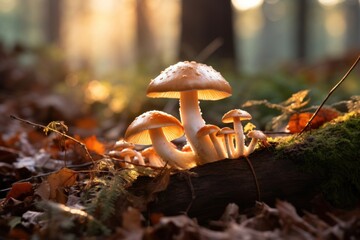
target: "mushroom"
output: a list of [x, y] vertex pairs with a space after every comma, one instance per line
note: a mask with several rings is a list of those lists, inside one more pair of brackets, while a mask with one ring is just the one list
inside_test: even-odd
[[136, 157], [139, 165], [145, 165], [144, 159], [143, 158], [141, 154], [135, 150], [130, 148], [125, 148], [120, 151], [114, 150], [109, 152], [110, 157], [111, 156], [114, 156], [124, 158], [125, 164], [127, 166], [133, 162], [132, 158]]
[[125, 140], [137, 144], [143, 144], [145, 145], [152, 144], [154, 149], [161, 158], [171, 166], [176, 168], [187, 169], [196, 166], [196, 155], [192, 152], [183, 152], [175, 148], [170, 141], [180, 137], [184, 134], [183, 128], [180, 122], [174, 117], [162, 111], [148, 111], [139, 116], [130, 124], [125, 133]]
[[163, 161], [159, 155], [158, 155], [153, 147], [147, 147], [149, 148], [145, 148], [141, 153], [143, 157], [148, 159], [149, 165], [155, 167], [164, 167], [165, 165]]
[[245, 151], [244, 157], [249, 155], [254, 151], [257, 144], [259, 140], [266, 140], [267, 138], [267, 137], [262, 131], [258, 130], [251, 130], [247, 135], [250, 139], [251, 137], [251, 141]]
[[233, 140], [233, 136], [235, 133], [236, 132], [232, 129], [228, 127], [224, 127], [217, 132], [217, 137], [223, 138], [223, 141], [226, 148], [227, 153], [227, 157], [231, 159], [235, 158], [235, 150]]
[[120, 149], [121, 150], [125, 148], [127, 148], [134, 149], [135, 147], [135, 145], [131, 143], [127, 142], [123, 139], [119, 139], [121, 140], [116, 141], [114, 145], [115, 150], [116, 149]]
[[224, 150], [224, 145], [222, 142], [221, 138], [219, 138], [215, 135], [220, 131], [220, 128], [218, 126], [210, 124], [207, 124], [200, 128], [196, 135], [199, 139], [200, 138], [207, 136], [210, 136], [211, 141], [215, 148], [218, 155], [221, 159], [227, 158], [227, 153], [225, 149]]
[[233, 109], [235, 110], [231, 110], [223, 115], [222, 120], [223, 123], [233, 123], [235, 134], [235, 145], [236, 143], [235, 149], [235, 153], [234, 158], [237, 158], [244, 155], [245, 147], [244, 138], [243, 127], [241, 123], [242, 120], [249, 120], [253, 117], [247, 112], [243, 110], [239, 109]]
[[186, 61], [180, 62], [167, 68], [163, 72], [150, 82], [147, 91], [147, 96], [154, 98], [180, 98], [180, 117], [185, 131], [185, 135], [195, 154], [199, 156], [200, 164], [215, 161], [220, 159], [211, 143], [211, 138], [207, 136], [200, 139], [196, 137], [196, 133], [205, 125], [199, 106], [199, 100], [219, 100], [231, 96], [232, 90], [228, 82], [222, 77], [220, 73], [216, 71], [211, 67], [200, 63]]

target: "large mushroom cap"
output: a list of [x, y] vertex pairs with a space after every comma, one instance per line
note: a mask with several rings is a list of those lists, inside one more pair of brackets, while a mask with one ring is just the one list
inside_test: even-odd
[[232, 90], [228, 82], [224, 79], [222, 75], [211, 67], [204, 64], [194, 62], [184, 61], [185, 62], [180, 62], [167, 68], [158, 76], [150, 82], [147, 91], [147, 96], [154, 98], [180, 98], [180, 92], [185, 91], [198, 90], [198, 99], [203, 100], [219, 100], [231, 96]]
[[241, 122], [243, 120], [250, 120], [252, 117], [248, 112], [240, 109], [233, 109], [224, 114], [222, 118], [222, 122], [225, 123], [230, 123], [234, 121], [233, 119], [236, 118], [240, 118]]
[[162, 128], [162, 129], [167, 140], [170, 141], [183, 136], [184, 132], [183, 128], [180, 122], [174, 117], [164, 112], [158, 111], [149, 111], [142, 114], [135, 119], [129, 126], [126, 131], [125, 136], [125, 140], [137, 144], [141, 144], [148, 145], [152, 143], [148, 130], [151, 129]]

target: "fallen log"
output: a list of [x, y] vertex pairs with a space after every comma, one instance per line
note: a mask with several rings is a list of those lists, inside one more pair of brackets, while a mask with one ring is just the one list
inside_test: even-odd
[[[249, 156], [257, 177], [261, 194], [258, 200], [257, 190], [253, 175], [245, 158], [223, 160], [196, 167], [188, 171], [176, 173], [171, 176], [167, 187], [164, 191], [157, 193], [155, 199], [148, 204], [147, 213], [161, 213], [167, 215], [177, 215], [185, 212], [191, 217], [196, 217], [200, 223], [205, 223], [210, 220], [218, 219], [228, 203], [236, 203], [242, 211], [254, 206], [256, 201], [259, 200], [271, 205], [278, 199], [287, 200], [300, 209], [311, 207], [311, 199], [317, 194], [321, 192], [328, 196], [329, 200], [346, 207], [360, 200], [360, 117], [352, 117], [347, 120], [328, 125], [324, 128], [302, 135], [300, 139], [292, 138], [281, 146], [270, 148], [264, 148], [255, 152]], [[144, 189], [154, 183], [154, 179], [140, 178], [133, 184], [133, 190], [140, 186]]]

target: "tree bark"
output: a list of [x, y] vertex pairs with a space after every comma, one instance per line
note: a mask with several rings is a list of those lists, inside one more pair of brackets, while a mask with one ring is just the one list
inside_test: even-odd
[[[236, 203], [243, 211], [254, 206], [256, 201], [263, 201], [271, 205], [278, 199], [287, 200], [296, 206], [304, 208], [308, 207], [310, 200], [319, 189], [320, 178], [316, 176], [300, 171], [297, 165], [293, 161], [278, 159], [274, 161], [274, 152], [267, 149], [254, 153], [248, 157], [254, 168], [259, 183], [260, 191], [260, 199], [258, 197], [254, 177], [248, 164], [244, 158], [236, 159], [228, 159], [215, 162], [196, 167], [187, 172], [182, 172], [172, 175], [168, 186], [165, 191], [158, 193], [156, 200], [149, 204], [148, 209], [150, 213], [160, 212], [166, 215], [177, 215], [186, 212], [191, 217], [196, 217], [200, 223], [205, 223], [210, 219], [215, 220], [220, 217], [228, 203]], [[149, 178], [140, 178], [136, 184], [138, 186], [150, 183]]]

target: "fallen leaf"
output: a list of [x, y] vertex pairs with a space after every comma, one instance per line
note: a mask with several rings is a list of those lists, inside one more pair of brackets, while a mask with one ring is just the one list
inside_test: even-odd
[[22, 196], [29, 195], [32, 191], [32, 184], [29, 182], [19, 182], [13, 184], [11, 189], [8, 193], [6, 197], [6, 201], [7, 200], [11, 198], [18, 199]]
[[50, 190], [50, 200], [53, 200], [60, 203], [64, 203], [64, 193], [63, 191], [65, 187], [69, 187], [74, 185], [76, 181], [77, 176], [76, 172], [72, 170], [67, 168], [63, 168], [57, 172], [52, 174], [47, 177], [47, 180], [49, 184]]
[[49, 200], [50, 196], [50, 186], [48, 181], [46, 180], [44, 180], [44, 182], [43, 180], [35, 190], [35, 194], [39, 196], [43, 200]]
[[[302, 130], [306, 125], [312, 116], [314, 114], [310, 112], [304, 112], [302, 113], [296, 113], [291, 115], [288, 123], [287, 128], [290, 132], [291, 133], [298, 133], [302, 131]], [[330, 121], [339, 116], [339, 114], [337, 111], [330, 108], [323, 108], [319, 110], [319, 111], [312, 121], [310, 127], [309, 125], [309, 129], [316, 129], [323, 125], [325, 123]]]
[[87, 149], [97, 153], [98, 154], [103, 155], [105, 152], [105, 148], [103, 144], [97, 140], [96, 136], [92, 136], [85, 138], [83, 141], [87, 148]]

